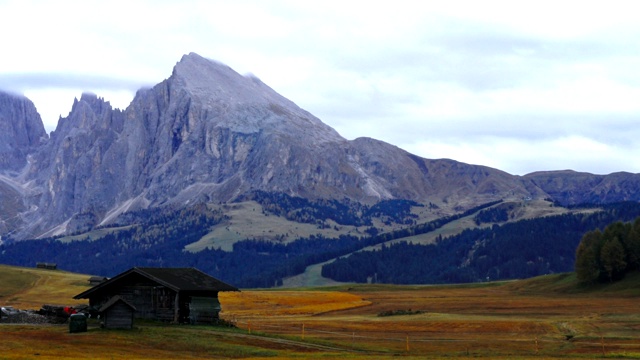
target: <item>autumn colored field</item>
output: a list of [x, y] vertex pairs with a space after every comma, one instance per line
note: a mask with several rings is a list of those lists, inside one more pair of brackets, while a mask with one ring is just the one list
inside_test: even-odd
[[[617, 356], [633, 358], [640, 356], [640, 309], [636, 291], [620, 291], [613, 297], [605, 290], [597, 292], [564, 293], [548, 289], [563, 280], [560, 276], [541, 278], [524, 286], [520, 282], [462, 286], [360, 286], [349, 288], [334, 288], [342, 298], [344, 291], [371, 304], [338, 311], [323, 312], [319, 315], [300, 317], [281, 309], [271, 317], [259, 315], [252, 317], [246, 309], [241, 310], [241, 301], [238, 294], [225, 294], [226, 316], [239, 316], [238, 324], [245, 328], [249, 326], [255, 331], [302, 336], [308, 339], [329, 340], [343, 346], [385, 352], [444, 356], [505, 357], [585, 357]], [[273, 310], [277, 308], [280, 296], [287, 296], [286, 292], [270, 292]], [[529, 290], [546, 282], [540, 292]], [[330, 300], [334, 293], [326, 293]], [[267, 300], [261, 292], [262, 302]], [[262, 303], [262, 307], [269, 308], [268, 304]], [[629, 282], [640, 280], [637, 276]]]
[[[455, 286], [405, 286], [359, 285], [317, 289], [255, 290], [221, 294], [222, 318], [236, 324], [238, 328], [192, 326], [137, 322], [135, 330], [125, 331], [101, 330], [96, 322], [91, 322], [88, 333], [70, 334], [66, 325], [0, 325], [0, 359], [105, 358], [353, 358], [458, 358], [546, 359], [599, 358], [640, 358], [640, 309], [638, 305], [640, 276], [634, 273], [625, 283], [588, 290], [577, 288], [571, 275], [557, 275], [522, 281]], [[43, 303], [72, 304], [71, 297], [86, 288], [87, 275], [0, 266], [0, 305], [10, 304], [15, 307], [36, 308]], [[10, 286], [3, 286], [8, 279], [13, 279]]]

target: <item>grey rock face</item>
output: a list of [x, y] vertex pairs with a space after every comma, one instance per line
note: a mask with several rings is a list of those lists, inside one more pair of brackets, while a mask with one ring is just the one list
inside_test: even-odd
[[[29, 199], [30, 205], [38, 210], [25, 216], [29, 225], [23, 229], [24, 236], [31, 236], [45, 233], [57, 225], [67, 221], [77, 214], [91, 213], [100, 216], [111, 206], [121, 184], [123, 170], [120, 155], [114, 152], [114, 145], [118, 139], [123, 126], [124, 115], [121, 111], [112, 109], [109, 103], [92, 94], [83, 94], [80, 100], [75, 100], [71, 111], [66, 118], [61, 118], [55, 131], [51, 133], [51, 138], [32, 158], [29, 176], [34, 183], [31, 190], [38, 195]], [[52, 235], [65, 229], [56, 229]]]
[[28, 209], [25, 203], [25, 198], [28, 192], [24, 185], [24, 174], [27, 170], [30, 156], [40, 146], [46, 142], [48, 138], [39, 114], [31, 101], [24, 97], [6, 93], [0, 91], [0, 234], [10, 233], [24, 225], [22, 214]]
[[0, 172], [7, 170], [16, 171], [24, 167], [27, 163], [27, 155], [48, 138], [41, 119], [33, 103], [27, 98], [2, 92], [0, 92]]
[[29, 227], [23, 230], [24, 236], [59, 234], [75, 227], [77, 214], [91, 214], [103, 224], [124, 211], [165, 204], [215, 200], [228, 201], [256, 188], [295, 193], [298, 166], [314, 170], [316, 158], [322, 157], [320, 148], [329, 143], [347, 143], [334, 130], [274, 91], [254, 77], [243, 77], [224, 65], [191, 54], [184, 57], [176, 66], [171, 77], [152, 88], [140, 90], [126, 111], [115, 110], [104, 100], [88, 93], [75, 101], [69, 116], [61, 119], [49, 142], [34, 157], [30, 172], [37, 194], [30, 200], [37, 209], [29, 218]]

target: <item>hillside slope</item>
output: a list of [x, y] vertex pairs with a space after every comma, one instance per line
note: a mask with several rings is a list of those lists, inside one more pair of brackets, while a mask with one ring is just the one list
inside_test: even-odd
[[56, 270], [50, 270], [0, 265], [0, 298], [0, 306], [12, 306], [18, 309], [30, 309], [39, 310], [43, 304], [64, 305], [72, 305], [84, 303], [87, 301], [74, 300], [73, 296], [86, 290], [89, 286], [88, 280], [91, 275], [86, 275]]

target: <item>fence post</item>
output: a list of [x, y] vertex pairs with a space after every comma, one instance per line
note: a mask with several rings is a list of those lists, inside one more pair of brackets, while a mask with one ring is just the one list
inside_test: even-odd
[[305, 338], [305, 325], [303, 322], [302, 327], [302, 333], [301, 335], [303, 341]]
[[409, 352], [410, 350], [409, 341], [409, 337], [407, 334], [406, 339], [406, 351]]
[[248, 327], [248, 333], [251, 334], [251, 325], [250, 320], [247, 321]]

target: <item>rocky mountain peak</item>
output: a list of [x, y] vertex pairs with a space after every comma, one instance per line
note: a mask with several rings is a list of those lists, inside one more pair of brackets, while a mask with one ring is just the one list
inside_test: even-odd
[[23, 167], [26, 163], [28, 154], [36, 147], [47, 140], [48, 137], [41, 119], [34, 105], [30, 100], [23, 96], [0, 92], [0, 171], [5, 170], [17, 170]]
[[249, 79], [239, 74], [229, 67], [215, 61], [206, 59], [195, 53], [184, 55], [174, 68], [171, 79], [173, 83], [179, 85], [197, 97], [222, 101], [244, 102], [246, 103], [254, 101], [261, 100], [260, 97], [254, 96], [256, 92]]
[[204, 100], [215, 100], [219, 102], [225, 102], [231, 105], [265, 103], [282, 103], [293, 104], [260, 81], [257, 77], [251, 75], [247, 76], [241, 75], [228, 66], [213, 60], [207, 59], [195, 53], [191, 53], [183, 56], [174, 68], [171, 79], [175, 84], [179, 84], [187, 90], [194, 96]]
[[71, 111], [67, 117], [60, 119], [56, 131], [70, 132], [74, 129], [78, 129], [93, 130], [97, 128], [105, 128], [111, 125], [109, 120], [114, 109], [112, 107], [109, 102], [98, 96], [92, 93], [82, 93], [80, 100], [74, 99]]
[[308, 138], [311, 143], [345, 141], [336, 131], [309, 113], [276, 92], [253, 75], [242, 76], [228, 66], [193, 53], [184, 56], [175, 66], [171, 77], [168, 81], [173, 92], [184, 91], [189, 94], [189, 100], [197, 103], [197, 107], [205, 111], [206, 121], [220, 127], [243, 133], [253, 133], [261, 131], [283, 135]]
[[112, 108], [108, 101], [87, 92], [74, 101], [68, 116], [61, 118], [49, 141], [33, 103], [24, 98], [0, 93], [0, 200], [17, 205], [4, 212], [0, 206], [0, 233], [10, 232], [14, 238], [44, 237], [79, 231], [110, 223], [125, 211], [166, 206], [187, 206], [201, 202], [223, 203], [249, 198], [257, 191], [279, 193], [311, 199], [332, 199], [374, 204], [383, 199], [402, 199], [435, 204], [443, 211], [455, 212], [498, 199], [532, 197], [547, 197], [570, 203], [639, 199], [640, 175], [626, 174], [604, 177], [579, 174], [538, 173], [517, 177], [494, 169], [446, 160], [428, 160], [381, 141], [364, 138], [348, 141], [327, 125], [253, 76], [242, 76], [227, 66], [192, 53], [185, 56], [176, 64], [170, 77], [151, 88], [140, 89], [131, 104], [123, 111]]

